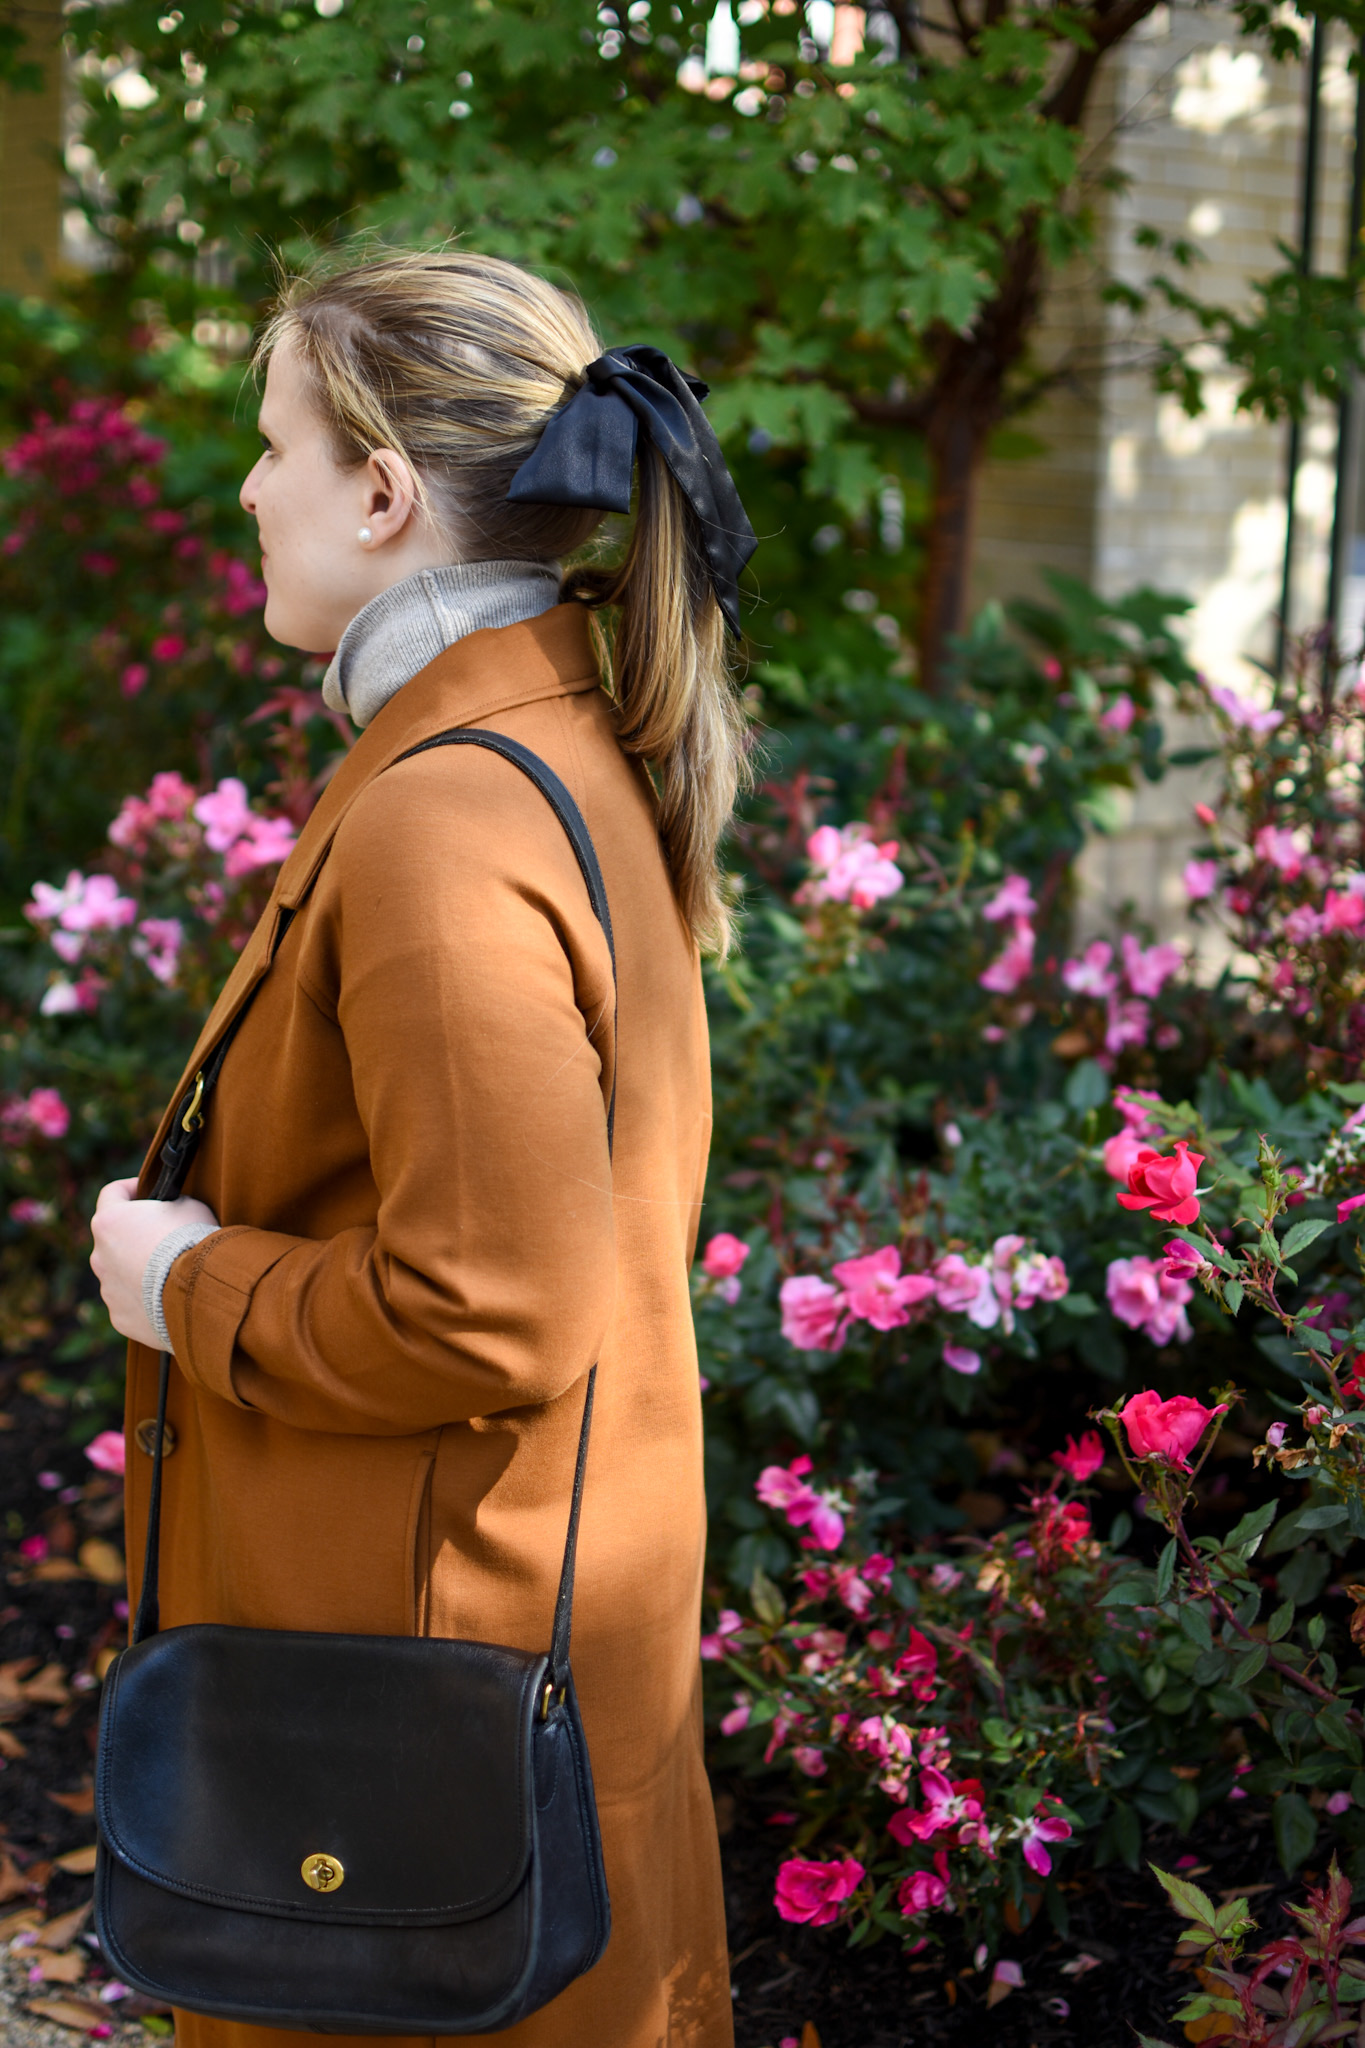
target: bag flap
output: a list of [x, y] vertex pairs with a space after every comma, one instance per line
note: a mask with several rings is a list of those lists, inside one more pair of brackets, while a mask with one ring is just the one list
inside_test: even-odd
[[292, 1633], [195, 1624], [161, 1633], [122, 1653], [105, 1681], [96, 1785], [96, 1816], [106, 1848], [142, 1877], [189, 1898], [303, 1919], [417, 1926], [473, 1919], [498, 1908], [525, 1879], [532, 1844], [531, 1740], [545, 1657], [467, 1641]]

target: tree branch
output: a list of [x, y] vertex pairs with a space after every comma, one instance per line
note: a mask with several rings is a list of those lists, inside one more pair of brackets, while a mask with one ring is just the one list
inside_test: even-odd
[[1091, 49], [1077, 49], [1070, 64], [1039, 110], [1044, 119], [1057, 121], [1068, 128], [1079, 125], [1101, 58], [1155, 9], [1159, 0], [1116, 0], [1116, 4], [1101, 7], [1080, 21], [1092, 40]]

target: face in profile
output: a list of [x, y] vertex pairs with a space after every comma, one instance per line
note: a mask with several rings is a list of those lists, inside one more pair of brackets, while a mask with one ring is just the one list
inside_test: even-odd
[[397, 452], [382, 448], [348, 470], [338, 466], [329, 429], [313, 399], [296, 346], [286, 339], [270, 356], [258, 424], [264, 448], [241, 488], [240, 503], [257, 524], [267, 594], [265, 628], [281, 644], [318, 655], [333, 652], [348, 624], [365, 603], [416, 568], [452, 559], [450, 547], [419, 510], [412, 472]]

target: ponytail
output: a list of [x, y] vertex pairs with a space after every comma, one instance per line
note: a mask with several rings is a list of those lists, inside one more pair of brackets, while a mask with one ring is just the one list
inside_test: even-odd
[[661, 838], [681, 911], [702, 949], [724, 959], [731, 940], [730, 916], [719, 882], [717, 852], [740, 788], [747, 780], [747, 726], [727, 662], [725, 627], [692, 510], [660, 456], [648, 447], [640, 449], [637, 512], [624, 557], [616, 569], [581, 564], [566, 575], [561, 593], [594, 609], [614, 608], [614, 629], [598, 636], [623, 748], [647, 762], [656, 780]]

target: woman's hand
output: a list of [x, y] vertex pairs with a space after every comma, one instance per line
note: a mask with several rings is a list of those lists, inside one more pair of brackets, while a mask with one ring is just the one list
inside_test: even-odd
[[171, 1202], [135, 1199], [136, 1179], [123, 1179], [106, 1185], [99, 1195], [92, 1225], [94, 1248], [90, 1261], [114, 1329], [122, 1336], [156, 1350], [160, 1342], [144, 1310], [141, 1284], [148, 1259], [157, 1242], [187, 1223], [206, 1223], [216, 1230], [219, 1221], [206, 1204], [185, 1196]]

